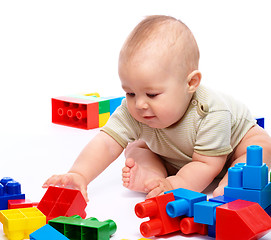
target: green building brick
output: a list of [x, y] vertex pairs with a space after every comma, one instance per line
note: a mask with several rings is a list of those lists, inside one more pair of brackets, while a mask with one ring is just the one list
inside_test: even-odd
[[60, 217], [50, 220], [49, 224], [65, 236], [71, 240], [89, 240], [87, 239], [96, 240], [109, 240], [111, 235], [115, 233], [117, 228], [116, 223], [112, 220], [108, 220], [101, 222], [94, 218], [82, 219], [80, 216], [76, 215], [71, 217]]

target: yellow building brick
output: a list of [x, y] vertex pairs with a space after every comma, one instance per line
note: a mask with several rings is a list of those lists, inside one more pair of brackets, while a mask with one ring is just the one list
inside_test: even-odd
[[105, 113], [99, 114], [99, 127], [103, 127], [105, 125], [108, 120], [110, 116], [110, 112]]
[[29, 234], [30, 234], [40, 228], [46, 224], [46, 216], [38, 209], [34, 207], [32, 208], [26, 208], [14, 209], [4, 210], [0, 211], [0, 221], [3, 225], [3, 228], [4, 232], [9, 240], [21, 240], [27, 238], [29, 238]]

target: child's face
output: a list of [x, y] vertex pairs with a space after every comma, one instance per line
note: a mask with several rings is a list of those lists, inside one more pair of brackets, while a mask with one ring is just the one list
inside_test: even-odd
[[120, 60], [119, 65], [119, 73], [123, 89], [126, 92], [127, 106], [130, 113], [136, 120], [145, 124], [153, 128], [165, 128], [170, 126], [180, 120], [188, 108], [192, 95], [188, 90], [187, 73], [183, 70], [178, 70], [179, 68], [171, 56], [153, 56], [156, 54], [148, 54], [142, 53], [133, 58], [129, 63], [124, 62]]

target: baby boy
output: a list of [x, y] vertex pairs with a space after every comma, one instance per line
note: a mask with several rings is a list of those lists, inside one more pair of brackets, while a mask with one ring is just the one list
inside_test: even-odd
[[198, 69], [199, 57], [199, 50], [193, 35], [187, 26], [171, 16], [148, 16], [137, 25], [128, 37], [121, 50], [119, 58], [119, 75], [123, 89], [126, 93], [126, 98], [111, 117], [108, 122], [83, 150], [68, 173], [60, 175], [54, 175], [44, 183], [44, 187], [55, 185], [71, 187], [81, 190], [87, 200], [87, 185], [115, 160], [125, 148], [125, 166], [122, 171], [123, 185], [129, 189], [147, 193], [147, 197], [154, 197], [166, 191], [178, 188], [184, 188], [196, 191], [203, 191], [219, 174], [224, 176], [215, 190], [213, 196], [222, 195], [224, 188], [227, 184], [227, 176], [225, 169], [238, 163], [246, 161], [246, 147], [250, 145], [259, 145], [263, 147], [264, 162], [269, 166], [271, 161], [271, 139], [264, 129], [258, 126], [248, 110], [244, 105], [225, 95], [219, 94], [206, 88], [200, 84], [202, 76]]

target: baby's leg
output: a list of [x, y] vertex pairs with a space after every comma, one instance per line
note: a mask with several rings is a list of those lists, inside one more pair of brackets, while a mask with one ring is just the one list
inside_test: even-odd
[[[232, 157], [231, 161], [229, 164], [230, 167], [232, 167], [237, 163], [245, 163], [246, 161], [246, 155], [247, 147], [251, 145], [258, 145], [262, 147], [263, 149], [263, 162], [266, 163], [269, 168], [270, 168], [271, 164], [271, 138], [264, 129], [263, 129], [257, 125], [250, 129], [244, 137], [236, 148], [235, 152]], [[223, 195], [224, 193], [224, 187], [227, 186], [228, 182], [228, 173], [227, 173], [220, 182], [218, 187], [215, 190], [213, 194], [214, 196]]]
[[167, 178], [167, 171], [160, 157], [149, 149], [144, 141], [139, 140], [129, 144], [125, 151], [125, 155], [126, 159], [125, 166], [122, 171], [123, 186], [127, 188], [135, 191], [144, 192], [149, 192], [145, 187], [147, 182], [153, 179], [163, 178]]

